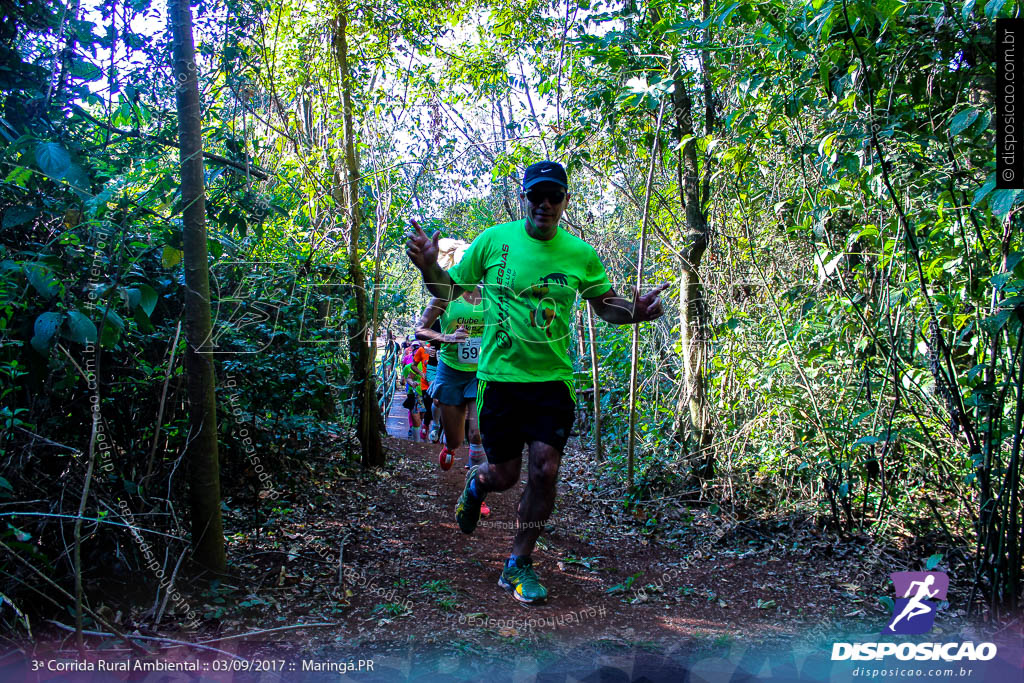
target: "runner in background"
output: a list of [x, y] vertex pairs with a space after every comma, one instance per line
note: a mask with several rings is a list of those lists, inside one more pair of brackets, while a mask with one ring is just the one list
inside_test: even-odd
[[[451, 302], [436, 298], [432, 299], [420, 318], [416, 332], [417, 338], [441, 345], [437, 374], [428, 391], [440, 407], [445, 443], [439, 453], [439, 464], [443, 470], [449, 470], [457, 458], [457, 452], [462, 444], [467, 425], [470, 443], [466, 467], [483, 463], [486, 459], [477, 423], [476, 399], [477, 391], [476, 372], [483, 330], [484, 306], [479, 288], [474, 288]], [[438, 261], [446, 267], [457, 263], [468, 244], [446, 239]], [[481, 508], [482, 516], [490, 513], [485, 504]]]
[[[441, 344], [434, 340], [423, 340], [427, 342], [424, 348], [428, 353], [428, 358], [425, 377], [428, 384], [428, 388], [424, 400], [424, 405], [430, 413], [431, 421], [429, 425], [429, 438], [431, 442], [437, 443], [440, 426], [440, 409], [436, 400], [431, 397], [429, 388], [437, 374]], [[435, 331], [440, 331], [439, 321], [435, 321], [431, 328]]]
[[416, 393], [422, 402], [421, 416], [422, 426], [420, 433], [420, 440], [426, 441], [428, 434], [429, 426], [432, 420], [432, 400], [428, 394], [429, 383], [427, 376], [430, 358], [430, 353], [417, 338], [411, 344], [414, 350], [413, 355], [414, 362], [420, 367], [421, 375], [420, 391]]
[[420, 424], [420, 417], [418, 395], [422, 374], [418, 364], [414, 361], [412, 346], [408, 346], [403, 361], [401, 374], [407, 396], [402, 405], [408, 410], [408, 438], [416, 441], [416, 431]]

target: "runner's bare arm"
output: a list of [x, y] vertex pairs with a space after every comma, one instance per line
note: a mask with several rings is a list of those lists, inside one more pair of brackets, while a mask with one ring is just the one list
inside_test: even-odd
[[631, 324], [654, 320], [662, 316], [663, 312], [660, 295], [669, 285], [664, 283], [643, 295], [628, 299], [619, 296], [613, 288], [601, 296], [586, 299], [597, 315], [607, 322], [618, 325]]
[[455, 334], [446, 335], [431, 329], [431, 325], [443, 314], [447, 307], [449, 302], [441, 298], [436, 297], [431, 300], [418, 321], [415, 331], [415, 338], [426, 341], [435, 341], [443, 343], [459, 343], [469, 337], [461, 326]]
[[436, 231], [429, 238], [415, 220], [410, 220], [413, 228], [407, 233], [406, 252], [411, 261], [421, 272], [427, 289], [436, 297], [449, 301], [453, 299], [463, 291], [437, 263], [440, 232]]

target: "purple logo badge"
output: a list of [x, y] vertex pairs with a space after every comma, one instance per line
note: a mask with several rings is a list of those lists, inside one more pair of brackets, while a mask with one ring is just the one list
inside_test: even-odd
[[897, 596], [894, 602], [893, 618], [882, 632], [883, 635], [892, 634], [913, 635], [927, 633], [933, 627], [938, 601], [946, 599], [949, 582], [947, 574], [940, 572], [897, 572], [891, 574]]

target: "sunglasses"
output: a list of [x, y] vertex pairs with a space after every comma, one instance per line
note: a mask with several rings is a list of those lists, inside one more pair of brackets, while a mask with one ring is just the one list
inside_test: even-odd
[[566, 193], [559, 190], [553, 190], [531, 189], [526, 192], [527, 199], [534, 205], [539, 206], [544, 203], [545, 200], [549, 200], [552, 206], [559, 204], [565, 199]]

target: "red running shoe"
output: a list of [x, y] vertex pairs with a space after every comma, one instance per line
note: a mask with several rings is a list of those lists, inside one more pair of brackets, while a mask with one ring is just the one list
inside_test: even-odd
[[447, 446], [443, 446], [439, 454], [439, 464], [442, 470], [446, 471], [450, 469], [454, 461], [454, 456], [452, 452], [448, 450]]

